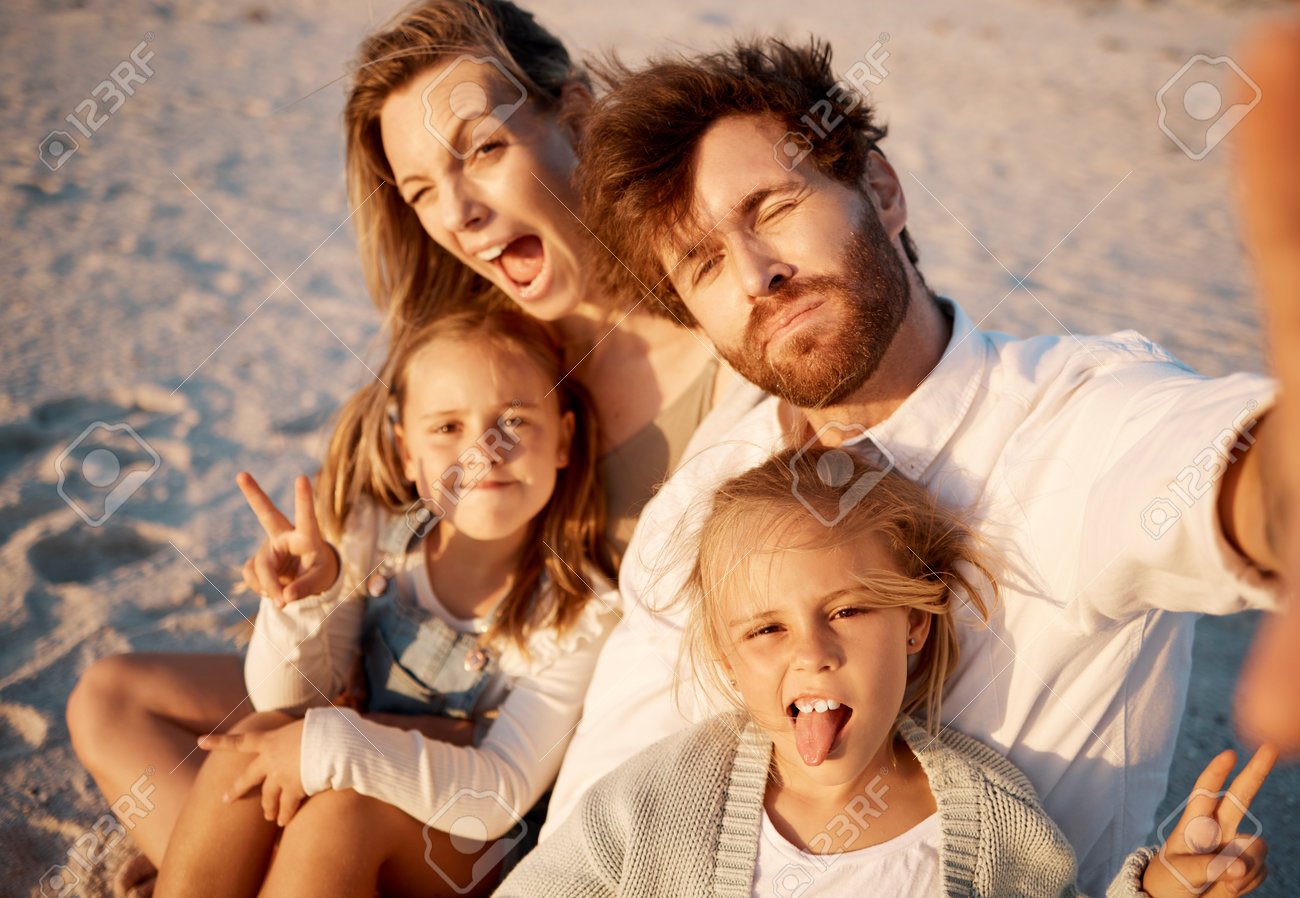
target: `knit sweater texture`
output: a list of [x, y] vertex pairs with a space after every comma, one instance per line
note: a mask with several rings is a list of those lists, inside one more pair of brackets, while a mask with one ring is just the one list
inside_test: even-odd
[[[495, 894], [533, 898], [596, 898], [600, 896], [751, 898], [772, 745], [766, 734], [742, 713], [720, 715], [659, 742], [604, 777], [584, 797], [576, 813], [519, 864]], [[1075, 885], [1076, 861], [1070, 845], [1042, 808], [1031, 784], [1006, 758], [976, 740], [947, 727], [934, 739], [911, 719], [902, 720], [900, 731], [925, 771], [939, 811], [942, 830], [941, 877], [946, 898], [1082, 898]], [[1132, 854], [1106, 893], [1109, 898], [1142, 898], [1141, 875], [1154, 851], [1142, 848]]]

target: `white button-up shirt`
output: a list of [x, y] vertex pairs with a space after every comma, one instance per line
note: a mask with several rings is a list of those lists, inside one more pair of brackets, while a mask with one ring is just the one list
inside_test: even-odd
[[[1189, 682], [1195, 613], [1219, 614], [1275, 604], [1274, 587], [1225, 542], [1217, 512], [1217, 483], [1227, 464], [1248, 446], [1251, 426], [1272, 402], [1276, 386], [1267, 377], [1245, 373], [1213, 380], [1197, 374], [1134, 331], [1107, 336], [1018, 338], [977, 329], [959, 306], [940, 299], [953, 318], [953, 333], [941, 362], [892, 415], [869, 431], [900, 471], [970, 513], [977, 533], [995, 547], [1001, 597], [987, 628], [961, 621], [961, 663], [945, 689], [943, 721], [999, 749], [1024, 771], [1080, 857], [1080, 888], [1101, 894], [1126, 855], [1148, 836], [1164, 792]], [[619, 575], [627, 614], [603, 649], [586, 700], [586, 709], [555, 786], [544, 837], [568, 816], [587, 787], [637, 751], [717, 709], [691, 688], [674, 689], [685, 610], [673, 603], [694, 559], [689, 547], [712, 490], [722, 481], [758, 464], [782, 444], [777, 399], [740, 387], [700, 426], [684, 461], [642, 514]]]

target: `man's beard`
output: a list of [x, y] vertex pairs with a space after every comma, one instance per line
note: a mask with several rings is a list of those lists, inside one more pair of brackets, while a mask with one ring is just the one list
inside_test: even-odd
[[[757, 386], [800, 409], [816, 409], [834, 405], [860, 388], [876, 371], [905, 318], [910, 302], [910, 287], [905, 266], [889, 240], [869, 199], [863, 198], [867, 205], [855, 234], [851, 234], [837, 274], [791, 278], [753, 308], [739, 347], [719, 351], [735, 370]], [[765, 354], [761, 336], [768, 331], [772, 318], [807, 296], [823, 296], [827, 309], [842, 306], [847, 319], [834, 325], [813, 327], [786, 340], [775, 361]]]

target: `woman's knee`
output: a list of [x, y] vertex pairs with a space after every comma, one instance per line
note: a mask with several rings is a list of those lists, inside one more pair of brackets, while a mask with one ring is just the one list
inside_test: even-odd
[[80, 757], [88, 749], [92, 749], [97, 741], [95, 737], [105, 727], [120, 721], [124, 705], [130, 702], [132, 677], [134, 668], [130, 654], [119, 654], [98, 659], [86, 669], [69, 696], [65, 717], [74, 748]]

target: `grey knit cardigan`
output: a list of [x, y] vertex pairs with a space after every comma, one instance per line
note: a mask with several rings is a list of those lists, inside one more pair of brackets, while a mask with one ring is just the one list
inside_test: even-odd
[[[663, 740], [623, 764], [594, 785], [568, 820], [520, 862], [494, 895], [527, 898], [596, 898], [600, 896], [746, 898], [751, 897], [772, 745], [765, 733], [740, 713], [721, 715]], [[1076, 863], [1070, 844], [1042, 809], [1031, 783], [1006, 758], [981, 743], [949, 728], [933, 740], [913, 721], [904, 718], [899, 729], [924, 768], [939, 809], [942, 832], [941, 864], [944, 898], [1082, 898], [1075, 885]], [[1131, 854], [1107, 893], [1108, 898], [1141, 898], [1140, 880], [1153, 849], [1141, 849]]]

